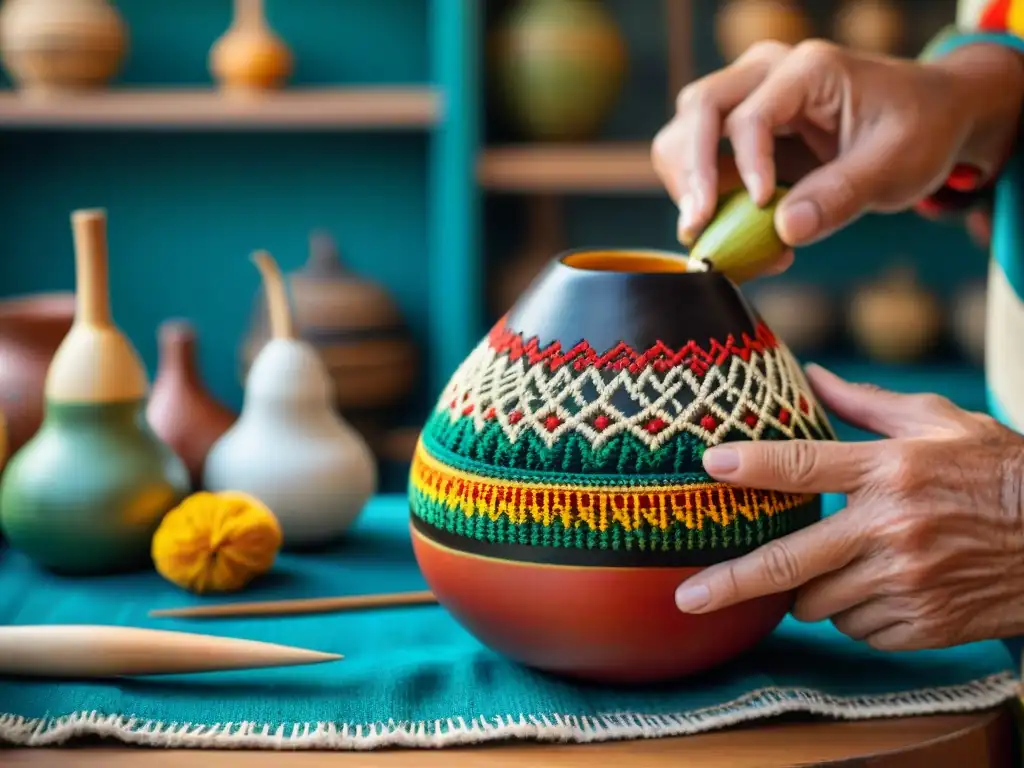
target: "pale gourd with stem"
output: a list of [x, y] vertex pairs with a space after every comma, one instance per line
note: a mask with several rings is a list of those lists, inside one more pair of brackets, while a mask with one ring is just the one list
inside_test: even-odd
[[313, 345], [297, 337], [283, 276], [271, 255], [261, 250], [252, 257], [262, 276], [269, 310], [271, 337], [254, 360], [247, 375], [244, 402], [240, 418], [212, 447], [205, 465], [204, 486], [211, 491], [238, 491], [253, 495], [269, 507], [281, 524], [285, 549], [326, 544], [343, 534], [352, 525], [377, 487], [377, 467], [367, 444], [350, 424], [334, 410], [334, 383]]
[[45, 415], [39, 431], [11, 458], [0, 483], [0, 527], [10, 543], [44, 566], [60, 572], [79, 574], [102, 573], [149, 565], [150, 539], [165, 514], [183, 499], [189, 489], [187, 469], [178, 457], [152, 431], [144, 419], [149, 379], [135, 347], [114, 323], [109, 297], [106, 216], [103, 210], [82, 210], [72, 213], [77, 283], [77, 305], [74, 323], [49, 365], [45, 388]]

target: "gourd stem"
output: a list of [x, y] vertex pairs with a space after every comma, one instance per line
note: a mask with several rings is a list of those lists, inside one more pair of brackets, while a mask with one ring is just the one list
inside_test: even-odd
[[259, 270], [265, 287], [270, 321], [271, 336], [276, 339], [294, 339], [293, 319], [291, 313], [284, 279], [276, 262], [268, 252], [260, 250], [253, 254], [252, 259]]
[[106, 213], [104, 209], [75, 210], [71, 215], [75, 251], [77, 299], [76, 321], [94, 327], [108, 327], [112, 325], [108, 279], [108, 250], [106, 230]]

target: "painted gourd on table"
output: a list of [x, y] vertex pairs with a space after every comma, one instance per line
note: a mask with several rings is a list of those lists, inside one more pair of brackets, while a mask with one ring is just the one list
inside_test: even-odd
[[46, 568], [69, 574], [96, 574], [149, 566], [150, 540], [166, 512], [179, 503], [189, 491], [189, 475], [182, 461], [150, 430], [145, 417], [148, 383], [145, 369], [133, 345], [114, 323], [109, 299], [105, 212], [85, 209], [72, 214], [77, 278], [77, 308], [74, 323], [52, 360], [46, 375], [44, 421], [34, 436], [12, 456], [0, 481], [0, 527], [9, 543]]
[[559, 674], [614, 683], [656, 682], [703, 671], [745, 652], [772, 631], [791, 606], [791, 594], [769, 596], [708, 615], [684, 615], [674, 605], [675, 587], [699, 569], [737, 556], [820, 519], [820, 497], [741, 488], [715, 482], [703, 470], [701, 456], [707, 447], [734, 440], [834, 439], [834, 434], [792, 354], [747, 304], [735, 284], [718, 271], [688, 272], [686, 257], [642, 251], [574, 251], [556, 258], [456, 370], [420, 436], [410, 477], [411, 525], [415, 553], [427, 582], [454, 617], [486, 645], [526, 665]]

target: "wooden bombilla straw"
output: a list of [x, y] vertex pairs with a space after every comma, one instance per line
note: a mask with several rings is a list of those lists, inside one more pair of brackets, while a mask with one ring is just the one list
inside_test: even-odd
[[109, 296], [107, 221], [106, 211], [102, 209], [85, 209], [72, 212], [72, 222], [76, 267], [78, 281], [76, 321], [95, 328], [112, 327], [112, 317]]
[[98, 625], [42, 625], [38, 626], [16, 626], [0, 628], [0, 675], [92, 678], [117, 676], [181, 674], [317, 664], [342, 659], [340, 655], [269, 643], [173, 631]]
[[260, 272], [266, 293], [270, 323], [271, 337], [275, 339], [295, 339], [294, 324], [289, 304], [286, 285], [278, 265], [271, 255], [267, 251], [261, 250], [253, 254], [252, 259]]

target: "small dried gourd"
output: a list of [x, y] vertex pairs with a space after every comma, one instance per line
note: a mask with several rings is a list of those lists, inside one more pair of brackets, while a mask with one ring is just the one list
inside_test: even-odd
[[199, 492], [190, 496], [165, 516], [152, 540], [152, 557], [157, 571], [167, 580], [193, 593], [231, 592], [240, 590], [256, 577], [270, 570], [282, 545], [283, 538], [280, 526], [274, 514], [254, 496], [236, 492]]
[[793, 45], [813, 35], [813, 27], [809, 18], [793, 0], [730, 0], [721, 5], [715, 20], [715, 35], [719, 50], [726, 62], [732, 62], [745, 52], [751, 45], [762, 40], [774, 40]]
[[987, 318], [987, 285], [984, 280], [968, 285], [958, 291], [954, 297], [951, 322], [953, 339], [963, 355], [971, 362], [977, 365], [983, 364], [985, 356], [985, 345]]
[[691, 264], [702, 265], [721, 273], [737, 284], [758, 277], [779, 260], [788, 248], [775, 229], [774, 218], [777, 205], [788, 190], [779, 186], [771, 199], [765, 206], [758, 206], [745, 188], [723, 195], [720, 199], [714, 218], [696, 240], [689, 252]]
[[829, 340], [835, 327], [836, 320], [833, 301], [826, 292], [814, 284], [778, 280], [769, 281], [751, 293], [751, 302], [769, 328], [788, 345], [791, 351], [799, 355], [820, 350]]

